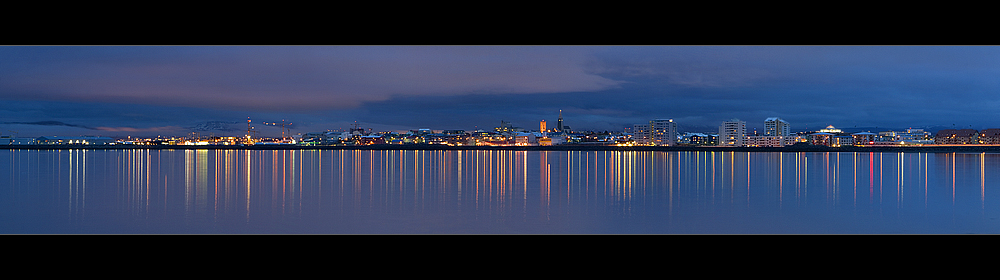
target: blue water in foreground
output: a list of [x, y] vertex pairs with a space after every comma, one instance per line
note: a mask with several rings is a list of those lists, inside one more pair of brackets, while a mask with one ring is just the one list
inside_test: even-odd
[[0, 233], [57, 234], [180, 234], [643, 234], [937, 234], [1000, 233], [1000, 154], [963, 153], [788, 153], [621, 151], [513, 151], [193, 150], [80, 150], [0, 150]]

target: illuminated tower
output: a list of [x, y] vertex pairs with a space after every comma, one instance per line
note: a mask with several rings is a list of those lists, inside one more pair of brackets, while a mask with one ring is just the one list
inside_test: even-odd
[[559, 118], [558, 116], [556, 131], [559, 132], [563, 131], [563, 119], [561, 113], [562, 110], [559, 110]]
[[249, 116], [248, 118], [246, 139], [246, 141], [248, 144], [252, 144], [253, 140], [252, 138], [253, 134], [253, 128], [251, 125], [251, 120]]
[[542, 120], [541, 119], [540, 126], [540, 132], [546, 132], [546, 121]]

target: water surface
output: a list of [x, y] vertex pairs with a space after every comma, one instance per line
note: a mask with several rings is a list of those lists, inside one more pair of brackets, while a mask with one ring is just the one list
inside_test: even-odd
[[303, 233], [307, 234], [370, 233], [604, 234], [609, 233], [785, 234], [836, 233], [1000, 233], [1000, 153], [797, 153], [622, 151], [429, 151], [280, 150], [79, 150], [0, 150], [0, 233]]

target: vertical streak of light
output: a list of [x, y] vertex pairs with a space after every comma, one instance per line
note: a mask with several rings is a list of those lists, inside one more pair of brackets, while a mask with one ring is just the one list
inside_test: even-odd
[[462, 168], [464, 163], [463, 162], [463, 151], [459, 150], [457, 153], [457, 159], [458, 157], [457, 166], [458, 169], [457, 174], [458, 178], [457, 179], [457, 197], [459, 209], [461, 208], [462, 196], [462, 190], [463, 172]]
[[841, 153], [837, 152], [839, 153], [836, 153], [837, 157], [837, 159], [836, 163], [834, 167], [834, 173], [833, 180], [834, 178], [833, 191], [833, 198], [832, 200], [835, 204], [840, 194], [840, 166], [841, 168], [840, 159]]
[[778, 153], [778, 157], [779, 159], [778, 163], [779, 169], [779, 174], [778, 178], [779, 184], [779, 204], [780, 206], [783, 200], [783, 153]]
[[802, 153], [801, 153], [804, 171], [803, 172], [802, 185], [802, 189], [804, 200], [807, 204], [808, 202], [808, 182], [809, 184], [808, 177], [809, 173], [808, 172], [809, 161], [804, 152]]
[[880, 189], [879, 187], [880, 192], [879, 197], [879, 204], [883, 204], [883, 197], [884, 191], [883, 187], [884, 183], [884, 176], [883, 169], [884, 171], [883, 154], [885, 153], [879, 153], [879, 164], [880, 170], [879, 183]]
[[[720, 159], [721, 170], [722, 169], [720, 173], [721, 175], [720, 181], [722, 189], [725, 185], [726, 175], [725, 168], [726, 164], [725, 157], [725, 153], [720, 151], [719, 155]], [[735, 190], [731, 184], [730, 188], [730, 192], [734, 194], [733, 196], [735, 196]], [[730, 176], [730, 180], [732, 180], [732, 176]]]
[[804, 199], [803, 184], [802, 180], [804, 171], [803, 167], [805, 163], [804, 158], [804, 153], [798, 152], [800, 153], [795, 153], [789, 156], [793, 156], [795, 160], [795, 167], [794, 171], [795, 175], [794, 191], [798, 205], [804, 204]]
[[874, 203], [875, 197], [875, 153], [868, 153], [868, 204]]
[[520, 151], [520, 152], [522, 156], [522, 164], [523, 174], [522, 178], [523, 182], [523, 198], [525, 201], [525, 206], [526, 208], [527, 200], [527, 152], [523, 151]]
[[899, 154], [898, 152], [897, 169], [898, 186], [897, 191], [897, 208], [902, 208], [903, 199], [904, 191], [904, 168], [903, 170], [905, 160], [904, 157], [904, 153], [900, 152]]
[[80, 173], [82, 175], [81, 192], [81, 200], [80, 205], [81, 217], [84, 217], [86, 214], [86, 202], [87, 180], [87, 150], [83, 148], [82, 153], [81, 161], [82, 161]]
[[150, 195], [150, 189], [152, 176], [150, 175], [151, 171], [151, 155], [149, 150], [145, 150], [146, 154], [146, 173], [145, 180], [146, 178], [144, 193], [145, 191], [145, 197], [144, 201], [145, 205], [144, 210], [145, 217], [143, 218], [148, 218], [149, 211]]

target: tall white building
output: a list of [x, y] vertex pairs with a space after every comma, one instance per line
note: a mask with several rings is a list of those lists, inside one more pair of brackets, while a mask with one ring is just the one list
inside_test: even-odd
[[677, 124], [671, 119], [657, 119], [650, 121], [650, 135], [651, 143], [658, 146], [676, 146], [678, 133], [677, 132]]
[[650, 132], [650, 128], [649, 124], [634, 124], [632, 134], [633, 132], [633, 139], [637, 145], [649, 145], [651, 142]]
[[746, 123], [737, 119], [732, 119], [732, 120], [724, 122], [720, 126], [718, 140], [720, 146], [732, 146], [741, 147], [746, 145]]
[[790, 127], [789, 123], [777, 117], [771, 117], [764, 120], [765, 131], [764, 136], [790, 136]]

